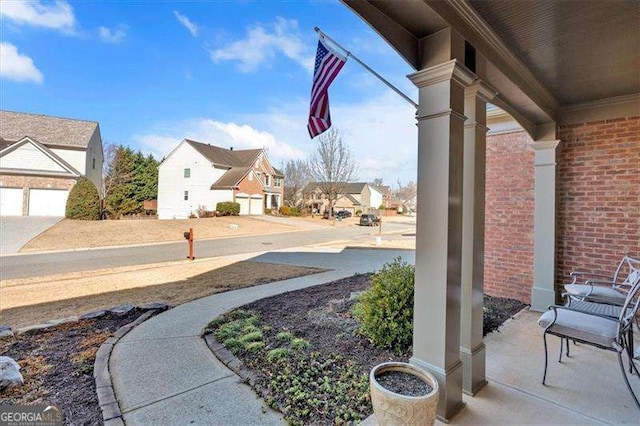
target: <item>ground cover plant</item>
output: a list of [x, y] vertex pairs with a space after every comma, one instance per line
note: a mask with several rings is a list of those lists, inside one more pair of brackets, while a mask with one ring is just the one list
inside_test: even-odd
[[35, 330], [16, 336], [0, 338], [0, 355], [11, 357], [19, 363], [25, 384], [16, 388], [9, 389], [0, 394], [0, 404], [54, 404], [63, 412], [65, 425], [76, 425], [102, 424], [102, 417], [97, 398], [93, 373], [93, 366], [96, 353], [102, 343], [122, 326], [134, 321], [145, 312], [137, 308], [124, 315], [109, 314], [104, 317], [73, 322], [42, 330]]
[[[363, 330], [363, 325], [356, 317], [358, 301], [368, 300], [367, 293], [382, 283], [388, 284], [392, 272], [409, 273], [409, 266], [398, 260], [383, 268], [383, 274], [376, 277], [370, 274], [358, 275], [326, 284], [279, 295], [254, 302], [213, 321], [204, 333], [214, 333], [216, 339], [239, 358], [255, 374], [250, 383], [267, 404], [283, 413], [291, 424], [331, 424], [356, 423], [372, 413], [368, 390], [368, 372], [377, 364], [387, 361], [408, 361], [411, 352], [410, 341], [399, 339], [390, 344], [377, 345]], [[526, 306], [518, 301], [485, 296], [484, 334], [494, 331], [506, 320]], [[373, 291], [378, 297], [382, 292], [378, 289]], [[406, 327], [399, 335], [406, 335]], [[408, 293], [413, 294], [413, 285]]]

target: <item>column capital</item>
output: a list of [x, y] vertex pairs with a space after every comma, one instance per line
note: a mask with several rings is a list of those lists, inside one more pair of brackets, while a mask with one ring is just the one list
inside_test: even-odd
[[452, 80], [461, 86], [466, 88], [467, 87], [476, 80], [476, 76], [469, 70], [458, 62], [458, 61], [454, 59], [419, 71], [418, 71], [407, 76], [418, 88], [428, 87], [429, 86], [446, 81]]
[[555, 150], [558, 145], [561, 141], [562, 140], [551, 140], [547, 141], [536, 141], [531, 144], [532, 148], [536, 151], [553, 150]]
[[491, 102], [499, 93], [491, 86], [480, 79], [476, 79], [475, 81], [465, 88], [465, 97], [471, 97], [476, 96], [485, 102]]

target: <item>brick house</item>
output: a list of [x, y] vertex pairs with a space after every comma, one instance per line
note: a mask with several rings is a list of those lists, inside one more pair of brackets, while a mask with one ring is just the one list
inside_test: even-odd
[[278, 209], [283, 198], [284, 175], [271, 165], [263, 149], [239, 150], [229, 149], [185, 139], [162, 161], [159, 167], [158, 202], [158, 219], [181, 219], [197, 213], [200, 208], [210, 211], [215, 210], [218, 202], [231, 201], [240, 203], [240, 215], [263, 215], [266, 209]]
[[7, 111], [0, 111], [0, 216], [64, 216], [68, 194], [79, 178], [84, 176], [93, 182], [100, 191], [102, 187], [103, 148], [98, 122]]

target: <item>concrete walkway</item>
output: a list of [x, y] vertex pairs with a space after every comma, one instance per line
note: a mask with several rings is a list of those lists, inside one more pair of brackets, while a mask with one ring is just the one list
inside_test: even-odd
[[306, 250], [268, 253], [251, 260], [258, 261], [314, 266], [333, 269], [328, 272], [214, 295], [184, 304], [150, 319], [133, 330], [117, 343], [112, 353], [109, 366], [115, 391], [125, 422], [132, 425], [143, 424], [171, 425], [198, 424], [250, 425], [259, 424], [280, 424], [284, 422], [280, 415], [265, 407], [248, 386], [242, 384], [237, 376], [220, 363], [207, 347], [200, 335], [204, 327], [214, 318], [232, 309], [259, 299], [294, 290], [328, 282], [359, 273], [372, 272], [399, 255], [410, 262], [414, 261], [414, 251], [396, 250], [370, 250], [349, 249], [338, 252], [313, 252]]

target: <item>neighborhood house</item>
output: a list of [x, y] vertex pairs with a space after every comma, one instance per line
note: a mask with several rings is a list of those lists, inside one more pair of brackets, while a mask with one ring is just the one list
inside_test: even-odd
[[278, 209], [282, 202], [284, 179], [284, 175], [271, 165], [263, 149], [237, 150], [220, 147], [185, 139], [162, 161], [159, 167], [158, 198], [158, 219], [179, 219], [198, 214], [200, 210], [214, 211], [218, 202], [239, 202], [241, 215], [263, 215], [266, 209]]
[[102, 186], [103, 149], [99, 126], [97, 122], [7, 111], [0, 111], [0, 216], [64, 216], [69, 191], [81, 176], [93, 181], [99, 191]]
[[[371, 210], [377, 210], [383, 203], [383, 195], [381, 191], [368, 183], [359, 182], [336, 185], [342, 187], [334, 205], [334, 211], [346, 210], [354, 214], [357, 212], [365, 213]], [[325, 184], [318, 182], [312, 182], [307, 185], [303, 191], [303, 196], [306, 208], [309, 208], [316, 213], [323, 213], [329, 209], [329, 201], [323, 189]]]

